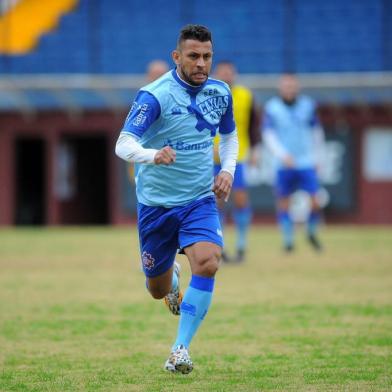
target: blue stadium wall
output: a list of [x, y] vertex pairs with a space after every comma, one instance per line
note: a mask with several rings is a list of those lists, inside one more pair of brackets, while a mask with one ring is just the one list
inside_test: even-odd
[[283, 71], [307, 72], [387, 71], [392, 69], [392, 1], [388, 0], [277, 0], [271, 1], [249, 0], [245, 1], [231, 0], [174, 0], [169, 2], [162, 0], [152, 0], [147, 2], [116, 0], [81, 0], [74, 11], [64, 16], [56, 30], [42, 37], [36, 50], [31, 54], [20, 56], [0, 56], [0, 73], [143, 73], [148, 62], [155, 57], [170, 61], [170, 53], [174, 47], [179, 28], [188, 23], [198, 23], [208, 25], [213, 32], [216, 60], [230, 59], [235, 61], [240, 71], [244, 73], [279, 73]]

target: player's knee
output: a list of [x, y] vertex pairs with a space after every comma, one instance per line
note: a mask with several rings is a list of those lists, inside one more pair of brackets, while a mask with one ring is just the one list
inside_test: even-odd
[[147, 287], [150, 294], [154, 299], [161, 299], [165, 297], [169, 292], [171, 288], [170, 285], [162, 284], [162, 282], [158, 283], [156, 282], [152, 282], [151, 280], [147, 283]]
[[212, 277], [215, 276], [215, 275], [218, 270], [219, 266], [219, 262], [216, 260], [212, 261], [214, 262], [210, 262], [208, 263], [204, 272], [206, 276]]
[[154, 299], [163, 299], [168, 293], [170, 291], [162, 288], [153, 288], [155, 289], [148, 288], [149, 292]]
[[220, 252], [215, 252], [212, 254], [207, 258], [203, 260], [200, 264], [200, 274], [203, 276], [211, 277], [215, 276], [216, 272], [218, 271], [219, 265], [220, 256]]

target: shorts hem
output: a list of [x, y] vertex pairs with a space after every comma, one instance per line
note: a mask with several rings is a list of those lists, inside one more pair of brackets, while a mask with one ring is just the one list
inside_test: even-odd
[[180, 249], [179, 253], [184, 254], [184, 249], [187, 247], [194, 245], [195, 243], [202, 242], [207, 242], [212, 243], [221, 247], [222, 249], [223, 247], [223, 240], [221, 241], [216, 240], [216, 241], [213, 240], [209, 238], [208, 239], [204, 238], [196, 238], [191, 241], [187, 242], [178, 249]]

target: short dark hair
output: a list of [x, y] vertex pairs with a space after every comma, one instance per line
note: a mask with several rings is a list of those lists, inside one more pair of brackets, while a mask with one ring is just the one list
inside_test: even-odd
[[178, 39], [177, 43], [177, 47], [179, 47], [182, 42], [189, 39], [196, 40], [202, 42], [212, 41], [212, 36], [210, 30], [206, 27], [202, 25], [192, 24], [188, 24], [181, 29]]

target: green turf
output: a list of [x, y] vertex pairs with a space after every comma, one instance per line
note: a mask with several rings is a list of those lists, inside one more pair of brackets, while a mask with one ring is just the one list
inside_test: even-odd
[[[144, 279], [139, 267], [137, 238], [134, 228], [88, 228], [0, 230], [0, 391], [260, 391], [271, 390], [296, 391], [392, 391], [392, 228], [327, 227], [322, 231], [326, 249], [322, 255], [314, 254], [300, 235], [296, 253], [287, 257], [281, 253], [278, 233], [274, 227], [252, 228], [247, 262], [240, 266], [223, 265], [217, 277], [213, 305], [190, 350], [196, 369], [188, 376], [167, 374], [162, 369], [176, 332], [177, 318], [169, 314], [162, 302], [151, 300], [144, 287]], [[189, 269], [182, 255], [180, 261], [183, 267], [182, 281], [185, 286], [189, 279]], [[227, 244], [233, 244], [233, 233], [228, 229]]]

